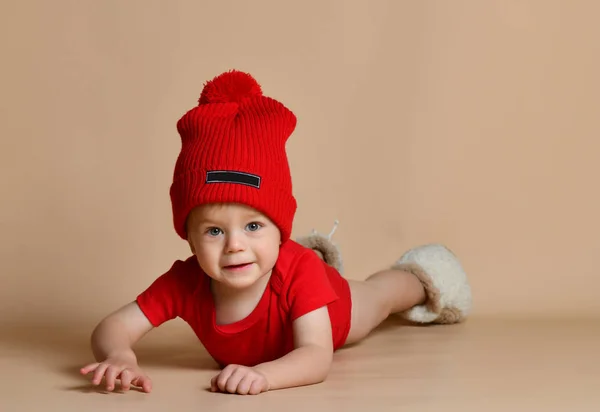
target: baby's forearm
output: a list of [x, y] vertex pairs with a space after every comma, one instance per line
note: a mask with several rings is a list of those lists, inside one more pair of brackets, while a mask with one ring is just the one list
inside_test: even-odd
[[118, 317], [110, 317], [103, 320], [94, 330], [92, 334], [92, 351], [97, 361], [102, 361], [110, 357], [129, 358], [132, 362], [137, 363], [137, 359], [132, 349], [132, 343], [127, 330], [125, 326]]
[[265, 375], [269, 383], [270, 390], [300, 386], [319, 383], [325, 380], [329, 372], [333, 354], [331, 351], [316, 345], [310, 345], [297, 348], [286, 355], [276, 360], [258, 365], [257, 364], [256, 369]]

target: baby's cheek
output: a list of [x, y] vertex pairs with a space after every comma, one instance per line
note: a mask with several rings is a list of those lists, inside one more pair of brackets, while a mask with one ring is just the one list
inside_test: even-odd
[[202, 270], [209, 273], [215, 270], [216, 267], [218, 267], [218, 258], [205, 251], [207, 250], [201, 250], [196, 253], [197, 260]]
[[259, 262], [262, 268], [266, 270], [270, 270], [276, 264], [278, 256], [278, 250], [274, 250], [271, 248], [267, 248], [262, 251], [259, 257]]

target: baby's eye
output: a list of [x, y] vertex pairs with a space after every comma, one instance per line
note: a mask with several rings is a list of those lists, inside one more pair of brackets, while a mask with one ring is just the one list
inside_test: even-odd
[[259, 230], [261, 226], [260, 224], [256, 222], [252, 222], [247, 225], [247, 230], [251, 231], [255, 231]]
[[213, 228], [209, 228], [207, 232], [210, 236], [217, 236], [222, 233], [221, 229], [214, 227]]

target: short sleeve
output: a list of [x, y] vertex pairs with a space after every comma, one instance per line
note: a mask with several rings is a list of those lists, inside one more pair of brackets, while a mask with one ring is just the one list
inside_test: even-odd
[[325, 263], [312, 251], [308, 251], [303, 253], [297, 265], [293, 268], [293, 272], [289, 274], [290, 284], [287, 293], [287, 297], [291, 320], [294, 320], [310, 312], [335, 301], [339, 298], [332, 285], [329, 280], [325, 267]]
[[153, 326], [156, 327], [167, 321], [177, 317], [181, 317], [185, 309], [186, 302], [188, 302], [187, 296], [193, 293], [192, 277], [187, 268], [188, 263], [179, 260], [174, 263], [170, 269], [159, 277], [145, 290], [137, 296], [136, 302]]

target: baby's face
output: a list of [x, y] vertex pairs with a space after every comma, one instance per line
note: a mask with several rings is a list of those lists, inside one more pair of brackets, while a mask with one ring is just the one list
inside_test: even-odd
[[188, 241], [193, 252], [196, 256], [200, 266], [210, 277], [219, 282], [226, 288], [241, 289], [252, 286], [257, 280], [270, 273], [277, 260], [281, 241], [279, 230], [275, 224], [264, 215], [254, 209], [238, 204], [201, 205], [191, 211], [188, 221]]

